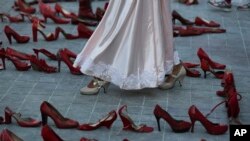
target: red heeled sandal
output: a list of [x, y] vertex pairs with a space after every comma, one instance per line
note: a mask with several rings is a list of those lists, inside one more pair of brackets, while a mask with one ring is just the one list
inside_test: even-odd
[[42, 53], [43, 54], [52, 60], [57, 60], [57, 56], [54, 54], [43, 48], [41, 49], [33, 49], [33, 50], [36, 55], [38, 59], [39, 57], [39, 53]]
[[42, 30], [42, 28], [46, 28], [45, 27], [40, 21], [36, 20], [32, 23], [32, 29], [33, 41], [36, 42], [38, 41], [38, 36], [37, 32], [40, 32], [46, 41], [53, 41], [57, 39], [53, 33], [51, 33], [47, 35], [45, 35], [45, 34]]
[[195, 25], [200, 26], [204, 26], [202, 25], [209, 27], [220, 27], [220, 24], [214, 21], [208, 21], [205, 19], [198, 17], [196, 17], [195, 20]]
[[24, 20], [22, 16], [10, 16], [9, 14], [5, 13], [0, 13], [0, 17], [2, 22], [4, 21], [4, 17], [6, 17], [9, 21], [9, 22], [13, 23], [17, 23], [25, 21]]
[[77, 121], [67, 118], [63, 117], [60, 112], [49, 103], [45, 101], [41, 104], [40, 109], [42, 117], [42, 124], [45, 125], [47, 124], [47, 120], [48, 116], [52, 118], [55, 123], [56, 127], [59, 128], [76, 128], [80, 125], [79, 124]]
[[57, 27], [56, 29], [55, 38], [58, 38], [60, 33], [62, 33], [62, 35], [66, 38], [64, 39], [71, 40], [78, 39], [79, 37], [79, 35], [73, 35], [65, 32], [61, 27]]
[[209, 134], [216, 135], [224, 134], [228, 129], [228, 126], [226, 125], [221, 124], [213, 123], [206, 118], [197, 108], [196, 106], [192, 105], [189, 109], [188, 113], [190, 117], [192, 124], [191, 132], [194, 132], [194, 125], [196, 121], [200, 121], [201, 123], [206, 129]]
[[11, 131], [7, 129], [3, 129], [1, 133], [0, 134], [0, 140], [3, 141], [23, 141], [23, 140]]
[[67, 18], [71, 19], [77, 17], [77, 15], [75, 13], [67, 11], [68, 10], [63, 9], [61, 5], [57, 3], [55, 5], [55, 10], [58, 15], [61, 13], [65, 18]]
[[178, 133], [185, 132], [189, 131], [189, 130], [191, 127], [191, 123], [186, 121], [181, 120], [177, 120], [172, 117], [168, 112], [164, 110], [158, 105], [156, 105], [154, 110], [154, 114], [156, 118], [158, 127], [158, 130], [161, 131], [160, 126], [160, 118], [163, 118], [170, 126], [173, 131], [174, 132]]
[[11, 124], [12, 122], [12, 117], [16, 120], [19, 126], [24, 127], [37, 127], [41, 125], [41, 121], [39, 121], [29, 117], [27, 118], [22, 118], [20, 113], [16, 113], [12, 111], [9, 107], [5, 107], [5, 124]]
[[11, 56], [17, 58], [21, 60], [29, 60], [31, 56], [32, 55], [28, 54], [15, 50], [11, 48], [7, 47], [5, 52], [6, 56]]
[[111, 111], [108, 115], [101, 119], [96, 123], [91, 123], [79, 125], [78, 129], [81, 130], [85, 130], [87, 131], [94, 130], [102, 126], [104, 126], [108, 128], [109, 129], [110, 129], [114, 121], [116, 120], [117, 116], [116, 111], [112, 110], [114, 111]]
[[77, 29], [79, 38], [90, 38], [93, 33], [93, 31], [83, 24], [79, 23]]
[[32, 55], [30, 59], [31, 65], [33, 69], [33, 70], [42, 71], [48, 73], [55, 73], [57, 72], [57, 68], [52, 66], [49, 66], [46, 62], [46, 61], [42, 59], [38, 59], [36, 56]]
[[29, 36], [22, 36], [20, 35], [15, 31], [7, 25], [4, 27], [4, 31], [7, 37], [10, 44], [12, 44], [12, 36], [17, 42], [18, 43], [25, 43], [29, 42], [30, 38]]
[[190, 21], [189, 20], [182, 17], [177, 11], [173, 10], [172, 13], [172, 20], [174, 25], [176, 20], [176, 19], [180, 21], [183, 25], [192, 25], [195, 23]]
[[135, 125], [135, 124], [131, 118], [126, 114], [125, 115], [124, 110], [127, 110], [127, 106], [126, 105], [122, 106], [119, 110], [119, 115], [123, 123], [123, 130], [129, 130], [137, 132], [146, 133], [152, 132], [154, 130], [153, 128], [146, 125], [145, 124], [141, 125], [137, 126], [139, 125]]
[[200, 77], [201, 76], [200, 72], [194, 69], [190, 69], [190, 68], [198, 66], [196, 65], [198, 64], [184, 63], [183, 64], [183, 65], [186, 71], [186, 75], [190, 77]]

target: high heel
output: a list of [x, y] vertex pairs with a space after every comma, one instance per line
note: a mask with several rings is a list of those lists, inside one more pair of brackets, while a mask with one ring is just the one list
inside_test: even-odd
[[125, 109], [127, 112], [127, 105], [122, 106], [119, 110], [119, 115], [123, 123], [123, 130], [129, 130], [137, 132], [146, 133], [152, 132], [154, 130], [153, 128], [148, 126], [144, 124], [140, 125], [135, 125], [135, 124], [131, 118], [126, 114], [128, 113], [124, 113]]
[[203, 70], [204, 74], [204, 78], [208, 77], [207, 76], [207, 73], [205, 72], [209, 72], [215, 76], [216, 78], [221, 79], [224, 77], [224, 73], [226, 72], [222, 71], [214, 71], [214, 69], [212, 69], [212, 68], [207, 60], [203, 59], [201, 61], [201, 69]]
[[93, 33], [93, 31], [83, 24], [81, 23], [79, 23], [77, 28], [78, 34], [79, 37], [82, 38], [90, 38]]
[[0, 17], [2, 22], [4, 21], [4, 17], [7, 17], [9, 21], [9, 22], [13, 23], [17, 23], [22, 22], [24, 21], [23, 17], [19, 16], [10, 16], [9, 14], [5, 13], [0, 13]]
[[79, 125], [78, 129], [81, 130], [88, 130], [86, 131], [94, 130], [102, 126], [104, 126], [108, 128], [109, 129], [110, 129], [114, 121], [116, 120], [117, 116], [116, 111], [112, 110], [114, 111], [112, 111], [107, 115], [105, 117], [101, 119], [96, 123], [91, 123]]
[[23, 140], [11, 131], [7, 129], [3, 129], [1, 133], [0, 134], [0, 140], [3, 141], [23, 141]]
[[164, 110], [158, 105], [156, 105], [154, 110], [154, 114], [156, 118], [158, 127], [158, 130], [161, 131], [160, 126], [160, 118], [163, 118], [170, 126], [173, 131], [174, 132], [178, 133], [185, 132], [189, 131], [189, 130], [191, 127], [191, 123], [186, 121], [181, 120], [177, 120], [172, 117], [168, 112]]
[[42, 53], [46, 56], [52, 60], [57, 60], [57, 56], [54, 54], [43, 48], [41, 49], [33, 49], [33, 50], [36, 55], [38, 59], [39, 57], [39, 53]]
[[13, 49], [9, 47], [7, 47], [6, 50], [6, 56], [11, 56], [17, 58], [21, 60], [29, 60], [31, 56], [30, 54], [27, 54]]
[[96, 78], [94, 78], [88, 85], [80, 89], [80, 93], [83, 95], [91, 95], [98, 94], [101, 89], [102, 87], [103, 89], [105, 94], [106, 93], [107, 93], [108, 88], [110, 84], [109, 82]]
[[24, 0], [17, 0], [17, 5], [20, 11], [21, 11], [25, 13], [34, 14], [36, 11], [36, 9], [27, 4], [22, 1]]
[[70, 56], [62, 49], [60, 49], [57, 54], [58, 62], [58, 72], [60, 72], [61, 62], [62, 61], [67, 65], [71, 73], [75, 75], [82, 75], [82, 72], [81, 72], [79, 67], [75, 68], [73, 65], [73, 63], [71, 59], [70, 61]]
[[12, 44], [12, 36], [17, 42], [18, 43], [25, 43], [29, 42], [29, 38], [30, 40], [29, 36], [23, 36], [19, 35], [19, 34], [7, 25], [4, 27], [4, 31], [7, 37], [10, 44]]
[[49, 5], [45, 4], [40, 0], [39, 1], [39, 6], [40, 12], [43, 16], [44, 17], [44, 21], [47, 22], [47, 18], [49, 18], [55, 22], [55, 23], [60, 24], [68, 24], [70, 21], [71, 20], [67, 20], [62, 18], [57, 17], [55, 13], [56, 13]]
[[12, 56], [6, 55], [6, 58], [12, 62], [17, 70], [20, 71], [26, 71], [30, 69], [31, 67], [31, 65], [27, 63], [21, 61], [17, 58]]
[[62, 139], [60, 139], [62, 138], [58, 136], [50, 126], [46, 125], [44, 125], [41, 130], [41, 135], [43, 139], [43, 141], [65, 141]]
[[37, 17], [33, 15], [26, 13], [20, 12], [20, 16], [21, 15], [23, 20], [25, 20], [25, 17], [27, 17], [30, 22], [33, 23], [35, 21], [44, 22], [44, 20]]
[[0, 57], [2, 61], [2, 69], [6, 70], [4, 69], [6, 69], [5, 60], [5, 55], [6, 53], [4, 48], [0, 48]]
[[226, 70], [224, 74], [224, 76], [221, 81], [221, 85], [225, 88], [224, 89], [216, 92], [217, 96], [228, 98], [229, 96], [229, 92], [232, 87], [235, 87], [234, 77], [232, 72], [228, 70]]
[[91, 4], [91, 0], [81, 0], [80, 3], [78, 15], [79, 18], [89, 20], [93, 20], [97, 21], [96, 15], [94, 14], [92, 8]]
[[42, 119], [42, 124], [45, 125], [47, 124], [47, 120], [48, 116], [54, 121], [57, 128], [75, 128], [79, 126], [79, 123], [77, 121], [67, 118], [63, 117], [60, 112], [49, 103], [45, 101], [41, 104], [40, 108]]
[[194, 68], [200, 66], [200, 64], [193, 63], [189, 62], [183, 62], [183, 66], [187, 67], [188, 68]]
[[208, 21], [205, 19], [198, 17], [196, 17], [195, 20], [195, 25], [200, 26], [204, 26], [202, 25], [209, 27], [220, 27], [220, 24], [214, 21]]
[[24, 127], [37, 127], [41, 125], [41, 122], [32, 118], [28, 117], [29, 118], [22, 118], [20, 113], [16, 113], [12, 111], [9, 107], [5, 107], [5, 124], [9, 124], [12, 123], [12, 117], [16, 120], [19, 126]]
[[57, 3], [55, 5], [55, 10], [58, 15], [61, 13], [65, 18], [70, 18], [71, 19], [77, 17], [77, 15], [75, 13], [67, 11], [68, 10], [63, 9], [61, 5]]
[[195, 23], [190, 21], [189, 20], [184, 18], [175, 10], [173, 10], [172, 13], [172, 20], [174, 25], [175, 23], [176, 18], [178, 20], [184, 25], [192, 25]]
[[189, 109], [188, 113], [190, 117], [192, 124], [191, 132], [194, 132], [194, 125], [196, 121], [200, 121], [201, 123], [206, 129], [209, 134], [216, 135], [224, 134], [228, 129], [228, 127], [229, 126], [215, 123], [213, 123], [206, 118], [197, 108], [196, 106], [192, 105]]
[[61, 27], [57, 27], [56, 29], [55, 38], [58, 38], [60, 33], [62, 33], [62, 35], [66, 38], [64, 39], [71, 40], [78, 39], [79, 37], [79, 35], [73, 35], [65, 32]]
[[167, 77], [171, 77], [172, 78], [168, 78], [160, 85], [159, 86], [160, 89], [169, 89], [173, 88], [177, 80], [178, 81], [179, 81], [180, 86], [182, 86], [182, 85], [181, 83], [186, 75], [186, 71], [184, 67], [182, 66], [184, 65], [182, 65], [178, 73], [179, 74], [173, 75], [175, 74], [171, 74]]
[[53, 41], [57, 39], [53, 33], [51, 33], [47, 35], [45, 35], [45, 34], [42, 30], [42, 28], [46, 28], [45, 27], [40, 21], [36, 20], [32, 23], [32, 29], [33, 41], [36, 42], [38, 41], [38, 36], [37, 32], [40, 32], [46, 41]]
[[55, 73], [57, 72], [57, 68], [52, 66], [49, 66], [46, 62], [46, 61], [42, 59], [38, 59], [35, 55], [32, 55], [30, 58], [31, 65], [33, 69], [33, 70], [46, 72], [47, 73]]

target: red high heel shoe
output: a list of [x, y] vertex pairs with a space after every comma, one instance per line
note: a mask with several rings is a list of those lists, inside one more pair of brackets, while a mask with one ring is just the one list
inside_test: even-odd
[[93, 31], [83, 24], [79, 23], [77, 28], [79, 37], [82, 38], [90, 38], [93, 33]]
[[97, 20], [96, 16], [93, 12], [91, 4], [91, 0], [81, 0], [80, 3], [79, 9], [78, 16], [80, 19], [95, 20]]
[[38, 37], [37, 32], [40, 32], [46, 41], [53, 41], [57, 39], [53, 33], [51, 33], [47, 35], [45, 35], [45, 34], [42, 30], [42, 28], [46, 28], [45, 27], [42, 23], [37, 20], [35, 20], [32, 24], [32, 29], [33, 41], [36, 42], [38, 41], [37, 37], [37, 35]]
[[55, 38], [58, 38], [60, 33], [62, 33], [62, 35], [66, 38], [64, 39], [71, 40], [78, 39], [79, 37], [79, 35], [73, 35], [65, 32], [61, 27], [57, 27], [56, 29]]
[[61, 13], [65, 18], [70, 18], [71, 19], [77, 17], [77, 15], [75, 13], [67, 11], [68, 10], [63, 9], [61, 5], [57, 3], [55, 5], [55, 10], [58, 15]]
[[203, 34], [208, 33], [225, 33], [226, 31], [226, 29], [217, 28], [205, 27], [201, 27], [187, 26], [187, 29], [192, 31], [193, 30], [200, 31], [202, 34], [205, 33]]
[[[235, 120], [238, 116], [240, 111], [239, 103], [238, 100], [239, 102], [242, 98], [242, 96], [241, 95], [237, 93], [236, 89], [232, 87], [230, 91], [229, 92], [229, 97], [227, 101], [226, 106], [228, 106], [227, 113], [227, 114], [229, 118], [234, 118]], [[239, 95], [239, 99], [237, 98]]]
[[73, 68], [73, 63], [70, 59], [70, 57], [64, 50], [60, 49], [57, 54], [58, 62], [58, 70], [60, 73], [61, 61], [62, 61], [67, 65], [70, 70], [71, 73], [75, 75], [82, 75], [82, 72], [81, 72], [79, 67], [75, 68], [74, 66]]
[[154, 110], [154, 114], [156, 118], [158, 127], [158, 130], [161, 131], [160, 126], [160, 118], [163, 118], [170, 126], [173, 131], [174, 132], [178, 133], [185, 132], [189, 131], [189, 130], [191, 127], [191, 123], [186, 121], [181, 120], [177, 120], [172, 117], [168, 112], [164, 110], [158, 105], [156, 105]]
[[19, 9], [21, 11], [25, 13], [34, 14], [36, 11], [37, 10], [26, 3], [22, 0], [17, 0], [17, 6]]
[[200, 66], [200, 64], [198, 64], [187, 62], [183, 62], [183, 65], [188, 68], [194, 68]]
[[184, 25], [192, 25], [195, 23], [190, 21], [189, 20], [182, 17], [177, 11], [173, 10], [172, 13], [172, 20], [174, 25], [175, 23], [176, 18], [178, 20]]
[[5, 124], [11, 124], [12, 122], [12, 117], [16, 120], [19, 126], [24, 127], [37, 127], [41, 125], [41, 122], [32, 118], [22, 118], [20, 113], [16, 113], [12, 111], [9, 107], [5, 107]]
[[44, 21], [47, 22], [47, 18], [49, 18], [55, 22], [55, 23], [60, 24], [67, 24], [71, 21], [69, 20], [57, 17], [55, 13], [56, 13], [49, 5], [45, 4], [40, 0], [39, 1], [39, 7], [40, 11], [44, 18]]
[[200, 26], [204, 26], [202, 25], [209, 27], [220, 27], [220, 24], [215, 22], [216, 21], [208, 21], [205, 19], [198, 17], [196, 17], [195, 20], [195, 25]]
[[63, 51], [66, 55], [67, 53], [67, 56], [71, 58], [76, 59], [77, 55], [77, 54], [73, 52], [66, 48], [64, 48]]
[[26, 16], [30, 22], [33, 23], [35, 21], [44, 22], [44, 19], [41, 19], [33, 15], [26, 13], [20, 12], [20, 16], [21, 15], [23, 20], [24, 20]]
[[24, 20], [22, 17], [18, 16], [10, 16], [9, 14], [5, 13], [0, 13], [0, 17], [2, 22], [4, 21], [4, 17], [8, 18], [9, 22], [13, 23], [17, 23], [25, 21]]
[[153, 131], [154, 129], [152, 127], [148, 127], [148, 126], [144, 124], [145, 125], [135, 125], [135, 124], [131, 118], [126, 114], [124, 112], [125, 109], [127, 112], [127, 106], [125, 105], [123, 106], [119, 109], [119, 115], [123, 123], [123, 130], [129, 130], [137, 132], [148, 133]]
[[11, 40], [12, 36], [17, 42], [18, 43], [25, 43], [29, 42], [29, 38], [30, 40], [29, 36], [22, 36], [20, 35], [15, 31], [7, 25], [4, 27], [4, 31], [7, 37], [10, 44], [12, 44], [12, 38]]
[[219, 91], [216, 92], [217, 95], [221, 97], [229, 97], [229, 92], [230, 88], [235, 87], [234, 77], [232, 72], [228, 70], [226, 70], [223, 78], [221, 81], [221, 85], [225, 88], [223, 90]]
[[39, 57], [39, 53], [42, 53], [46, 56], [52, 60], [57, 60], [57, 56], [54, 54], [43, 48], [41, 49], [33, 49], [33, 50], [36, 55], [38, 59]]
[[207, 72], [206, 74], [207, 70], [209, 73], [210, 71], [212, 75], [213, 74], [216, 78], [221, 79], [224, 77], [224, 73], [226, 72], [222, 71], [214, 71], [207, 60], [203, 59], [201, 61], [201, 69], [203, 70], [204, 74], [204, 78], [208, 77], [207, 76]]
[[102, 126], [104, 126], [108, 128], [109, 129], [110, 129], [114, 121], [116, 120], [117, 116], [116, 111], [112, 110], [114, 111], [112, 111], [106, 116], [100, 120], [96, 123], [93, 123], [83, 124], [78, 127], [79, 130], [88, 130], [86, 131], [94, 130]]
[[6, 55], [6, 58], [11, 61], [12, 61], [12, 62], [17, 70], [20, 71], [26, 71], [30, 69], [31, 67], [31, 65], [27, 63], [23, 62], [22, 62], [17, 58], [12, 56]]
[[33, 70], [42, 71], [48, 73], [53, 73], [57, 72], [57, 68], [52, 66], [50, 66], [45, 62], [46, 61], [42, 59], [38, 59], [36, 56], [32, 55], [30, 59], [31, 65], [33, 69]]
[[32, 55], [28, 54], [15, 50], [11, 48], [7, 47], [6, 50], [6, 56], [11, 56], [17, 58], [21, 60], [29, 60], [31, 56]]
[[6, 53], [4, 48], [0, 48], [0, 57], [2, 61], [2, 69], [6, 70], [4, 69], [6, 69], [5, 60], [5, 55]]
[[23, 140], [11, 131], [7, 129], [3, 129], [0, 135], [0, 140], [3, 141], [23, 141]]
[[56, 109], [49, 103], [45, 101], [41, 104], [40, 109], [42, 117], [42, 123], [43, 125], [47, 124], [47, 120], [48, 116], [52, 118], [55, 123], [56, 127], [59, 128], [75, 128], [79, 126], [79, 123], [77, 121], [63, 117], [60, 112]]
[[192, 105], [189, 109], [189, 111], [188, 111], [192, 124], [191, 132], [194, 132], [194, 125], [196, 121], [200, 121], [201, 123], [206, 129], [209, 134], [216, 135], [224, 134], [228, 129], [228, 127], [229, 126], [215, 123], [213, 123], [206, 118], [196, 107], [197, 106]]
[[41, 130], [41, 135], [43, 139], [43, 141], [65, 141], [59, 137], [54, 131], [55, 130], [50, 129], [52, 128], [47, 125], [44, 125]]
[[186, 71], [186, 75], [190, 77], [200, 77], [201, 75], [202, 74], [198, 71], [194, 69], [191, 69], [188, 67], [183, 63], [183, 65]]

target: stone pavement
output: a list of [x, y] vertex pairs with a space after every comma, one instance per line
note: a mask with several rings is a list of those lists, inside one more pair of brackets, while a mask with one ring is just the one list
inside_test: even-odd
[[[44, 101], [48, 101], [52, 104], [65, 116], [77, 120], [81, 123], [95, 122], [104, 116], [112, 110], [117, 110], [124, 104], [128, 105], [128, 113], [136, 124], [146, 124], [155, 128], [154, 133], [144, 134], [131, 132], [122, 130], [122, 122], [118, 116], [111, 129], [101, 128], [94, 131], [80, 131], [76, 129], [57, 129], [53, 121], [49, 118], [48, 124], [54, 129], [56, 133], [65, 140], [72, 141], [77, 141], [82, 137], [95, 138], [101, 141], [122, 141], [125, 137], [132, 141], [200, 141], [201, 137], [209, 141], [229, 141], [229, 130], [226, 134], [217, 136], [208, 134], [203, 126], [196, 121], [194, 133], [189, 132], [176, 134], [172, 132], [169, 125], [165, 121], [161, 120], [162, 132], [157, 131], [157, 124], [153, 112], [154, 106], [158, 104], [168, 111], [174, 118], [190, 121], [188, 114], [188, 110], [191, 105], [196, 105], [203, 114], [208, 113], [210, 109], [224, 99], [216, 96], [216, 91], [222, 89], [219, 80], [210, 74], [206, 80], [203, 77], [197, 78], [186, 77], [182, 88], [178, 85], [173, 89], [165, 91], [157, 89], [146, 89], [138, 91], [130, 91], [120, 90], [117, 86], [111, 85], [107, 94], [102, 91], [97, 95], [89, 96], [84, 96], [79, 93], [79, 89], [90, 81], [91, 77], [72, 75], [66, 65], [62, 63], [61, 73], [48, 74], [32, 70], [21, 72], [17, 71], [11, 62], [7, 60], [7, 69], [0, 72], [0, 115], [4, 115], [4, 109], [7, 105], [16, 112], [21, 112], [23, 116], [29, 116], [41, 121], [40, 108], [40, 104]], [[239, 117], [240, 121], [245, 124], [250, 124], [250, 114], [249, 110], [250, 104], [249, 88], [250, 78], [250, 65], [249, 61], [250, 49], [250, 15], [249, 11], [239, 12], [233, 6], [233, 11], [228, 13], [215, 10], [208, 6], [205, 0], [200, 0], [200, 5], [187, 6], [177, 3], [176, 0], [171, 0], [172, 4], [172, 9], [175, 9], [185, 17], [192, 19], [198, 16], [217, 21], [228, 31], [224, 34], [206, 34], [201, 36], [191, 37], [178, 37], [175, 41], [175, 45], [183, 61], [189, 61], [199, 63], [196, 53], [198, 48], [201, 47], [216, 61], [226, 64], [228, 68], [232, 70], [235, 77], [237, 89], [243, 97], [240, 103], [241, 111]], [[60, 48], [68, 48], [75, 52], [80, 52], [87, 40], [86, 39], [66, 40], [61, 36], [57, 41], [47, 42], [39, 35], [38, 42], [34, 43], [32, 40], [26, 44], [18, 44], [14, 41], [12, 45], [9, 44], [3, 31], [4, 25], [9, 25], [21, 34], [27, 34], [32, 38], [31, 23], [27, 21], [22, 23], [15, 24], [5, 21], [0, 23], [0, 38], [3, 42], [3, 47], [11, 47], [22, 52], [33, 53], [32, 48], [45, 48], [55, 54]], [[21, 128], [13, 119], [13, 124], [7, 125], [0, 125], [0, 130], [7, 128], [15, 133], [25, 141], [42, 141], [40, 134], [41, 128]], [[226, 113], [226, 108], [222, 104], [209, 118], [212, 122], [229, 123]], [[50, 19], [44, 32], [48, 33], [54, 30], [56, 26], [63, 27], [67, 32], [76, 33], [76, 26], [71, 24], [65, 25], [56, 25]], [[0, 12], [6, 12], [12, 15], [18, 14], [11, 7], [13, 4], [14, 0], [0, 0]], [[61, 2], [60, 4], [66, 9], [77, 13], [78, 6], [78, 2]], [[106, 1], [95, 1], [92, 8], [102, 7]], [[58, 62], [48, 60], [45, 56], [41, 55], [50, 64], [56, 66]], [[37, 16], [41, 16], [38, 11]]]

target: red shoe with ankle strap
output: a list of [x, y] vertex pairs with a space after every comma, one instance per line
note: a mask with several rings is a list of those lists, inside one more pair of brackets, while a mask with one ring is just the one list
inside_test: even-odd
[[76, 128], [80, 125], [79, 124], [77, 121], [67, 118], [66, 119], [63, 115], [62, 117], [61, 113], [49, 103], [45, 101], [41, 104], [40, 109], [42, 117], [42, 124], [45, 125], [47, 124], [47, 120], [48, 116], [54, 121], [57, 128], [63, 128], [61, 129], [68, 128]]
[[196, 106], [192, 105], [189, 109], [188, 113], [190, 117], [192, 124], [191, 132], [194, 132], [194, 125], [196, 121], [200, 121], [201, 123], [205, 128], [209, 134], [215, 135], [219, 135], [223, 134], [228, 130], [228, 126], [223, 124], [221, 124], [213, 123], [206, 118], [197, 108]]
[[7, 129], [3, 129], [1, 133], [0, 134], [0, 140], [3, 141], [23, 141], [23, 140], [11, 131]]
[[77, 29], [78, 30], [78, 34], [79, 38], [90, 38], [93, 33], [93, 31], [83, 24], [79, 23]]
[[189, 131], [189, 130], [191, 127], [191, 123], [186, 121], [181, 120], [177, 120], [172, 117], [168, 112], [164, 110], [158, 105], [156, 105], [154, 110], [154, 114], [156, 118], [158, 126], [158, 130], [161, 131], [160, 126], [160, 118], [162, 118], [169, 124], [173, 131], [174, 132], [178, 133], [185, 132]]
[[195, 20], [195, 25], [201, 26], [214, 27], [220, 27], [220, 24], [214, 21], [208, 21], [205, 19], [198, 17], [196, 17]]
[[6, 56], [11, 56], [17, 58], [21, 60], [29, 60], [31, 56], [30, 54], [27, 54], [13, 49], [9, 47], [7, 47], [5, 52]]
[[11, 124], [12, 122], [12, 116], [15, 119], [19, 126], [24, 127], [37, 127], [41, 125], [41, 121], [39, 121], [29, 117], [27, 118], [22, 118], [20, 113], [16, 113], [12, 111], [9, 107], [5, 107], [5, 124]]
[[111, 111], [108, 115], [101, 119], [96, 123], [91, 123], [79, 125], [78, 129], [81, 130], [89, 131], [91, 130], [95, 130], [101, 127], [102, 126], [104, 126], [108, 128], [109, 129], [110, 129], [114, 121], [116, 120], [117, 116], [116, 111], [112, 110], [114, 111]]
[[46, 41], [53, 41], [57, 39], [53, 33], [51, 33], [47, 35], [44, 33], [42, 28], [46, 28], [45, 27], [40, 21], [36, 20], [32, 23], [32, 29], [33, 41], [36, 42], [38, 41], [38, 34], [37, 34], [38, 32], [42, 34], [42, 35]]
[[16, 2], [18, 9], [19, 7], [19, 10], [25, 13], [34, 14], [36, 11], [37, 10], [26, 3], [22, 0], [17, 0], [17, 4]]
[[137, 132], [146, 133], [152, 132], [154, 130], [153, 128], [148, 126], [144, 124], [140, 125], [135, 125], [135, 124], [131, 118], [125, 113], [124, 112], [126, 109], [127, 111], [127, 106], [126, 105], [122, 106], [119, 110], [119, 115], [123, 123], [123, 130], [128, 130]]
[[52, 60], [57, 60], [57, 56], [54, 54], [43, 48], [41, 49], [33, 49], [33, 50], [36, 55], [38, 59], [39, 57], [39, 53], [42, 53], [43, 54]]
[[7, 25], [4, 27], [4, 31], [7, 37], [10, 44], [12, 44], [12, 36], [17, 42], [18, 43], [25, 43], [29, 42], [30, 38], [29, 36], [23, 36], [19, 34]]

